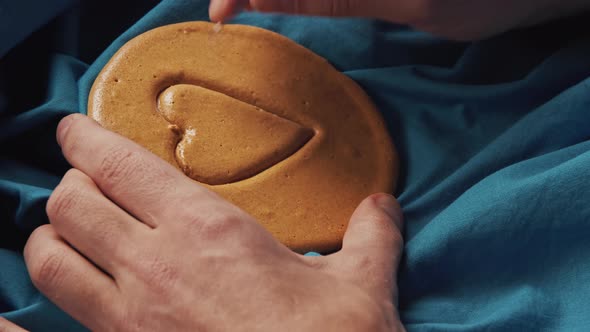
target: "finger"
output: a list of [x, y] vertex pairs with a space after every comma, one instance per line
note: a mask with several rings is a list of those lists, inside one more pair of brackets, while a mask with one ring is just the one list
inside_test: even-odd
[[117, 318], [122, 311], [120, 307], [121, 299], [115, 282], [69, 246], [62, 240], [51, 225], [44, 225], [35, 230], [29, 239], [24, 250], [25, 262], [34, 285], [48, 298], [67, 313], [87, 327], [93, 330], [107, 330], [105, 326], [101, 325], [105, 317]]
[[371, 17], [387, 19], [392, 19], [391, 13], [393, 6], [399, 14], [403, 13], [406, 1], [360, 0], [351, 1], [345, 0], [250, 0], [250, 4], [253, 9], [265, 12], [276, 12], [292, 14], [344, 17]]
[[248, 0], [211, 0], [209, 10], [210, 19], [214, 22], [221, 22], [226, 20], [239, 11], [244, 8], [248, 6]]
[[94, 121], [80, 114], [75, 114], [64, 118], [58, 126], [57, 135], [65, 157], [72, 165], [90, 177], [104, 194], [114, 202], [139, 220], [153, 227], [164, 221], [177, 219], [179, 210], [184, 206], [190, 206], [207, 198], [220, 199], [206, 188], [197, 185], [174, 167], [128, 139], [102, 128]]
[[0, 316], [0, 332], [26, 332], [28, 331], [18, 326], [4, 318]]
[[346, 270], [345, 275], [351, 276], [359, 284], [374, 292], [376, 296], [384, 296], [383, 289], [391, 290], [387, 296], [395, 293], [396, 282], [395, 278], [403, 247], [403, 241], [401, 233], [402, 225], [402, 218], [401, 209], [396, 201], [391, 195], [383, 194], [378, 194], [365, 199], [354, 212], [343, 240], [342, 250], [331, 257], [327, 257], [331, 265]]
[[47, 214], [56, 231], [71, 245], [81, 253], [104, 270], [115, 277], [117, 276], [117, 267], [122, 266], [129, 261], [130, 249], [139, 237], [148, 232], [150, 228], [134, 219], [105, 197], [90, 178], [75, 168], [66, 173], [61, 182], [56, 188], [47, 203]]

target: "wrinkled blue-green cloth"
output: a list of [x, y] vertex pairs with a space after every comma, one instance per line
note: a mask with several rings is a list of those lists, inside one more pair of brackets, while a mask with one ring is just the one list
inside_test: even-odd
[[[407, 244], [399, 275], [401, 317], [409, 331], [584, 331], [590, 329], [590, 77], [590, 30], [586, 29], [589, 16], [569, 19], [510, 33], [476, 43], [451, 43], [403, 27], [365, 20], [339, 20], [267, 16], [247, 12], [234, 21], [259, 26], [279, 32], [323, 56], [365, 88], [383, 113], [400, 154], [402, 171], [398, 195], [405, 211]], [[53, 137], [57, 123], [66, 113], [85, 112], [88, 90], [100, 69], [120, 46], [136, 35], [163, 24], [206, 19], [207, 1], [165, 0], [148, 12], [155, 1], [0, 0], [0, 314], [32, 331], [78, 331], [84, 329], [37, 292], [31, 284], [23, 262], [22, 249], [27, 236], [37, 226], [48, 221], [44, 213], [45, 200], [68, 168]]]

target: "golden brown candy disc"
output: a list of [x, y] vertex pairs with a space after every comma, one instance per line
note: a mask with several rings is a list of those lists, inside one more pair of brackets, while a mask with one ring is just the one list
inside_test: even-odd
[[208, 22], [189, 22], [165, 26], [149, 31], [131, 40], [117, 52], [95, 80], [89, 97], [88, 114], [103, 126], [131, 139], [180, 169], [188, 176], [211, 189], [251, 214], [282, 243], [299, 252], [311, 251], [328, 252], [339, 248], [349, 219], [356, 206], [368, 195], [378, 192], [393, 192], [398, 171], [397, 157], [381, 117], [368, 97], [352, 80], [336, 70], [324, 59], [283, 36], [259, 28], [237, 25], [224, 25], [221, 31]]

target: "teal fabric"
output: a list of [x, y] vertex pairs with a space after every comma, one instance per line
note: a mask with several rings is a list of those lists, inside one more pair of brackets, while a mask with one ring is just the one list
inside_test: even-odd
[[[235, 22], [259, 26], [279, 32], [323, 56], [365, 88], [382, 111], [400, 153], [402, 170], [398, 195], [405, 212], [407, 244], [399, 275], [401, 317], [409, 331], [585, 331], [590, 325], [590, 203], [590, 35], [585, 28], [588, 15], [512, 32], [477, 43], [453, 43], [397, 26], [367, 20], [300, 18], [249, 13], [236, 17]], [[94, 78], [113, 53], [129, 39], [156, 26], [183, 21], [206, 19], [207, 1], [165, 0], [148, 12], [155, 1], [16, 1], [0, 0], [0, 237], [0, 314], [33, 331], [80, 331], [84, 329], [37, 292], [32, 285], [23, 262], [22, 249], [28, 235], [35, 227], [48, 221], [43, 211], [46, 199], [67, 168], [53, 136], [59, 119], [69, 113], [84, 112], [88, 93]]]

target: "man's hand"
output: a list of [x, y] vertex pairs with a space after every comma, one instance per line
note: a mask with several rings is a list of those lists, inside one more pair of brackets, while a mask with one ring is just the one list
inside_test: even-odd
[[383, 194], [375, 195], [363, 201], [352, 217], [340, 252], [327, 257], [304, 257], [294, 253], [279, 243], [249, 215], [183, 175], [173, 167], [130, 141], [106, 130], [81, 114], [64, 118], [58, 128], [58, 140], [67, 159], [75, 168], [67, 173], [48, 201], [47, 211], [51, 224], [39, 228], [31, 236], [25, 248], [25, 259], [34, 284], [50, 299], [90, 329], [100, 331], [381, 331], [402, 330], [395, 306], [397, 294], [395, 275], [402, 248], [400, 208], [391, 196]]
[[9, 321], [2, 317], [0, 317], [0, 332], [25, 332], [27, 331], [23, 329]]
[[514, 0], [357, 0], [353, 1], [347, 0], [211, 0], [210, 7], [210, 16], [213, 21], [220, 21], [225, 20], [237, 11], [243, 8], [248, 8], [264, 12], [276, 12], [309, 15], [370, 17], [407, 25], [445, 37], [460, 40], [472, 40], [487, 37], [514, 28], [532, 24], [570, 14], [590, 7], [590, 2], [586, 0], [538, 0], [534, 1]]

